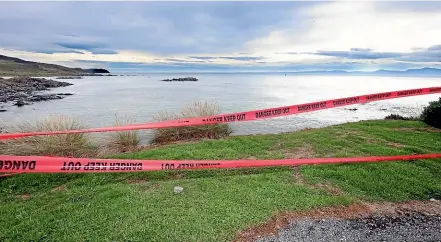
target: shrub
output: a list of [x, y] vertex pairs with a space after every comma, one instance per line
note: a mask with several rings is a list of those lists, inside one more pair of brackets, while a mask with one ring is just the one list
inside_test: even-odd
[[429, 103], [429, 105], [424, 108], [422, 113], [421, 116], [421, 120], [427, 124], [434, 127], [439, 128], [441, 128], [441, 98], [440, 96], [439, 101], [434, 101]]
[[[96, 154], [96, 146], [92, 145], [89, 134], [67, 134], [63, 135], [38, 136], [18, 139], [7, 140], [3, 145], [1, 153], [13, 155], [41, 155], [60, 156], [83, 157], [92, 156]], [[27, 122], [17, 125], [15, 132], [28, 132], [51, 131], [57, 131], [81, 129], [85, 127], [74, 119], [66, 116], [61, 116], [53, 115], [42, 120], [38, 120], [34, 123]]]
[[[112, 148], [109, 150], [114, 150], [120, 152], [135, 151], [140, 143], [140, 140], [139, 131], [134, 130], [136, 131], [124, 131], [111, 133], [110, 136], [109, 141], [108, 148]], [[135, 123], [136, 121], [127, 117], [123, 119], [121, 119], [116, 116], [115, 120], [116, 126], [127, 125]]]
[[[153, 143], [166, 143], [178, 141], [200, 139], [204, 138], [213, 139], [217, 139], [229, 136], [232, 132], [228, 124], [216, 124], [212, 125], [192, 126], [187, 127], [171, 128], [157, 129], [154, 134]], [[162, 121], [187, 118], [216, 115], [220, 113], [220, 107], [215, 103], [210, 103], [206, 101], [204, 102], [195, 102], [184, 107], [181, 111], [180, 115], [170, 114], [166, 111], [158, 113], [154, 118], [155, 121]]]
[[419, 118], [415, 117], [406, 117], [396, 114], [391, 114], [385, 117], [386, 120], [398, 120], [415, 121], [420, 120]]

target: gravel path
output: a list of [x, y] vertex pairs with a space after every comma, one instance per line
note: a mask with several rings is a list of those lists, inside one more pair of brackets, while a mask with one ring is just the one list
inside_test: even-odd
[[388, 216], [371, 216], [364, 218], [347, 219], [331, 218], [318, 219], [302, 218], [290, 222], [287, 228], [282, 229], [277, 236], [262, 237], [256, 241], [260, 242], [280, 242], [285, 241], [308, 242], [312, 241], [316, 242], [343, 241], [389, 241], [393, 242], [410, 241], [441, 241], [441, 215], [433, 215], [416, 212], [406, 212], [400, 215]]

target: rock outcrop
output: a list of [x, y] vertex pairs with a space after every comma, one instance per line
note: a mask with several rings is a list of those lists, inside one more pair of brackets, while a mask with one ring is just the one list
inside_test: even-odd
[[182, 78], [180, 78], [166, 79], [161, 80], [167, 82], [178, 81], [198, 81], [198, 79], [194, 77], [186, 77]]
[[34, 92], [48, 90], [51, 88], [64, 87], [74, 85], [70, 83], [57, 81], [43, 78], [19, 77], [15, 77], [7, 79], [0, 78], [0, 102], [6, 103], [7, 102], [13, 102], [13, 105], [21, 107], [21, 106], [28, 105], [34, 102], [44, 101], [56, 99], [61, 99], [68, 95], [73, 95], [69, 93], [51, 94], [37, 94]]

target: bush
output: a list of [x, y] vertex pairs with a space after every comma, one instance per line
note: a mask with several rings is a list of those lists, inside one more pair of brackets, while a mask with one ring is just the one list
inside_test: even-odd
[[441, 128], [441, 98], [440, 96], [439, 101], [434, 101], [429, 103], [429, 105], [424, 108], [422, 113], [421, 116], [421, 120], [427, 124], [434, 127], [439, 128]]
[[[110, 134], [109, 142], [108, 146], [115, 151], [120, 152], [122, 152], [135, 151], [140, 143], [140, 140], [139, 131], [133, 130], [135, 131], [127, 131], [115, 132]], [[119, 126], [133, 124], [137, 121], [134, 120], [126, 117], [122, 120], [116, 116], [115, 120], [116, 126]]]
[[[154, 134], [153, 143], [166, 143], [178, 141], [200, 139], [204, 138], [213, 139], [217, 139], [229, 136], [232, 132], [228, 124], [216, 124], [212, 125], [192, 126], [187, 127], [171, 128], [157, 129]], [[216, 115], [220, 113], [220, 108], [216, 103], [202, 102], [195, 102], [185, 106], [181, 111], [180, 115], [172, 114], [165, 112], [161, 112], [154, 116], [154, 121], [162, 121], [196, 117]]]
[[[39, 136], [24, 138], [8, 140], [2, 145], [2, 153], [12, 155], [38, 155], [61, 156], [81, 157], [94, 156], [97, 150], [95, 146], [91, 143], [89, 134], [68, 134], [62, 135]], [[59, 131], [81, 129], [85, 127], [74, 119], [66, 116], [58, 116], [54, 115], [42, 120], [38, 120], [34, 123], [25, 122], [17, 126], [15, 131], [19, 132]]]
[[419, 118], [415, 117], [406, 117], [396, 114], [391, 114], [385, 117], [386, 120], [401, 120], [412, 121], [416, 121], [420, 120]]

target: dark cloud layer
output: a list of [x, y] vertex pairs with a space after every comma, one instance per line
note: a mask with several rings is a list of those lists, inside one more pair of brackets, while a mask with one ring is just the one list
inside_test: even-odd
[[306, 3], [280, 2], [131, 2], [0, 2], [0, 46], [32, 51], [47, 49], [51, 52], [62, 51], [66, 49], [88, 50], [100, 53], [95, 49], [104, 49], [108, 52], [119, 50], [135, 50], [164, 55], [207, 52], [212, 53], [222, 53], [239, 50], [243, 43], [266, 33], [276, 27], [288, 24], [294, 11], [310, 4]]

